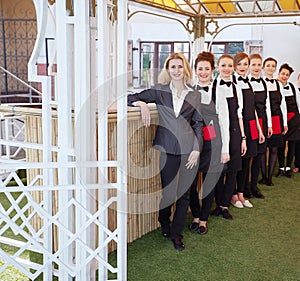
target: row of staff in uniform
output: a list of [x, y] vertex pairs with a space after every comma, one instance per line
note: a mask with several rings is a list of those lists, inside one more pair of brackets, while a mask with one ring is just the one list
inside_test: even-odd
[[[238, 53], [233, 57], [224, 53], [215, 63], [215, 56], [210, 52], [203, 52], [198, 54], [194, 64], [194, 72], [198, 80], [193, 82], [193, 72], [185, 56], [180, 53], [173, 53], [167, 58], [158, 79], [158, 85], [128, 96], [128, 106], [140, 106], [142, 122], [146, 127], [152, 123], [147, 103], [155, 103], [158, 111], [159, 121], [152, 147], [160, 151], [160, 171], [162, 190], [158, 219], [160, 223], [163, 237], [170, 238], [176, 251], [185, 249], [182, 232], [186, 224], [187, 213], [189, 206], [194, 217], [188, 229], [201, 235], [208, 234], [208, 215], [219, 216], [229, 220], [233, 219], [229, 211], [229, 205], [239, 208], [252, 208], [253, 204], [248, 199], [252, 196], [263, 199], [264, 197], [258, 187], [258, 179], [261, 167], [263, 178], [259, 182], [272, 186], [272, 177], [277, 159], [279, 159], [280, 168], [284, 167], [284, 144], [288, 141], [290, 154], [294, 153], [295, 142], [300, 139], [300, 96], [298, 88], [288, 80], [293, 71], [292, 67], [286, 63], [280, 66], [277, 77], [273, 77], [277, 67], [277, 60], [270, 57], [263, 60], [260, 54]], [[202, 187], [200, 196], [197, 187], [200, 172], [202, 176]], [[291, 165], [288, 153], [286, 168], [283, 174], [287, 175]], [[219, 76], [212, 78], [216, 62]], [[171, 221], [171, 212], [173, 203], [177, 204]], [[214, 198], [216, 203], [216, 208], [211, 210]], [[266, 155], [270, 155], [266, 166]], [[270, 153], [266, 154], [268, 148]]]

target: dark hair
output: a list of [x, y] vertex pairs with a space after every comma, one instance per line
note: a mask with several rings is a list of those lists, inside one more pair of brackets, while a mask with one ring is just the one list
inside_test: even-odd
[[269, 57], [267, 58], [263, 61], [263, 67], [264, 67], [267, 61], [274, 61], [275, 62], [275, 66], [277, 66], [277, 60], [275, 58]]
[[284, 69], [285, 69], [289, 71], [290, 75], [294, 72], [294, 69], [286, 63], [284, 63], [284, 64], [280, 66], [279, 72], [283, 71], [281, 70]]
[[234, 66], [236, 69], [237, 64], [242, 60], [246, 58], [248, 59], [248, 63], [250, 63], [250, 61], [249, 57], [246, 53], [242, 52], [237, 52], [239, 53], [236, 53], [233, 59], [234, 61]]
[[215, 67], [215, 61], [214, 63], [215, 58], [213, 53], [209, 52], [208, 52], [202, 51], [204, 52], [199, 53], [196, 59], [195, 58], [195, 62], [194, 67], [196, 71], [198, 63], [202, 61], [206, 61], [210, 63], [212, 69], [216, 68]]

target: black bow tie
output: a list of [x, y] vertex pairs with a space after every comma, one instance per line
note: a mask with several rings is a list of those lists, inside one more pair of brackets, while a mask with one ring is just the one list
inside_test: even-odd
[[257, 78], [252, 77], [250, 81], [255, 81], [259, 83], [261, 80], [261, 78], [255, 79]]
[[227, 87], [231, 87], [229, 86], [233, 83], [230, 81], [225, 82], [223, 79], [222, 79], [221, 78], [220, 85], [227, 85]]
[[265, 78], [267, 79], [265, 80], [273, 84], [274, 83], [274, 79]]
[[289, 86], [288, 85], [284, 87], [284, 89], [289, 90]]
[[244, 81], [242, 82], [247, 83], [249, 82], [249, 78], [248, 77], [244, 78], [241, 76], [237, 79], [240, 81]]
[[198, 85], [197, 89], [200, 90], [202, 90], [208, 92], [209, 88], [208, 86], [204, 86], [204, 87]]

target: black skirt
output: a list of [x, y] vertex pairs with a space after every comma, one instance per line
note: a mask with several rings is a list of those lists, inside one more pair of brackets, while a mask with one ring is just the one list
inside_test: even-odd
[[271, 147], [269, 148], [275, 147], [279, 147], [283, 146], [284, 143], [283, 136], [284, 135], [278, 134], [274, 135], [273, 135], [269, 138], [267, 138], [267, 147]]

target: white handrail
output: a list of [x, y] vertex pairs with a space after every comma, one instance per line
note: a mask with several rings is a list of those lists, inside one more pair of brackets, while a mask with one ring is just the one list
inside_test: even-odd
[[4, 72], [8, 74], [17, 80], [21, 83], [29, 88], [36, 93], [40, 95], [42, 95], [42, 93], [27, 83], [21, 79], [19, 78], [15, 75], [7, 70], [1, 66], [0, 65], [0, 69], [4, 71]]

